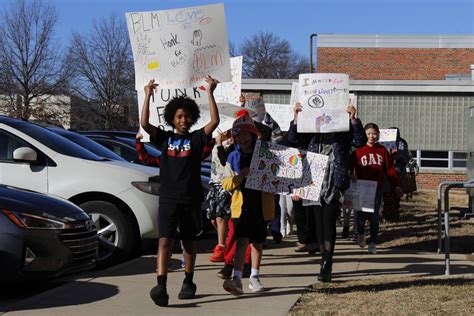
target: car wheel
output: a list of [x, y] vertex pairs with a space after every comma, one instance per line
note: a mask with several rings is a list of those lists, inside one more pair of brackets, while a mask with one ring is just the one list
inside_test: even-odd
[[115, 205], [109, 202], [101, 201], [89, 201], [79, 205], [84, 211], [90, 215], [98, 232], [98, 244], [99, 242], [97, 261], [97, 267], [104, 268], [113, 265], [130, 258], [133, 250], [133, 229], [128, 223], [130, 222], [125, 214]]

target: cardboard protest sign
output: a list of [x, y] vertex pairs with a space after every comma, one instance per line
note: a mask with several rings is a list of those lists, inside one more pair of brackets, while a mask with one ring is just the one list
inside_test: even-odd
[[201, 85], [204, 77], [209, 74], [221, 82], [231, 81], [228, 43], [223, 3], [205, 6], [192, 7], [169, 10], [125, 13], [134, 58], [135, 74], [135, 84], [138, 91], [151, 79], [155, 79], [162, 89], [175, 88], [186, 88]]
[[253, 119], [258, 122], [262, 122], [264, 118], [266, 112], [265, 107], [265, 105], [262, 97], [258, 97], [256, 98], [247, 98], [245, 102], [245, 106], [244, 107], [250, 111], [252, 119]]
[[302, 110], [298, 115], [298, 122], [297, 126], [298, 132], [305, 133], [325, 133], [349, 131], [349, 117], [346, 110], [349, 103], [349, 76], [346, 74], [328, 73], [320, 74], [300, 74], [299, 79], [299, 101], [302, 106]]
[[252, 158], [249, 175], [246, 182], [246, 188], [264, 191], [265, 192], [285, 194], [296, 194], [305, 199], [315, 201], [319, 200], [320, 193], [327, 166], [328, 156], [300, 150], [259, 140], [256, 144]]
[[344, 194], [344, 198], [343, 207], [348, 209], [352, 209], [365, 212], [369, 212], [373, 213], [374, 209], [375, 199], [377, 187], [377, 181], [363, 180], [359, 180], [355, 181], [351, 181], [351, 184], [348, 190], [346, 190]]
[[298, 101], [299, 103], [299, 92], [298, 90], [299, 82], [292, 82], [292, 86], [290, 100], [290, 104], [293, 108]]
[[[154, 99], [150, 99], [150, 116], [149, 120], [151, 124], [165, 130], [173, 130], [170, 126], [166, 125], [164, 118], [164, 110], [166, 105], [173, 97], [180, 96], [187, 96], [194, 99], [200, 106], [201, 117], [198, 121], [191, 129], [195, 130], [202, 127], [210, 121], [209, 105], [207, 104], [200, 105], [200, 102], [208, 102], [207, 92], [196, 88], [189, 88], [185, 89], [179, 89], [157, 90], [154, 95]], [[233, 114], [229, 115], [224, 114], [219, 111], [220, 123], [215, 132], [216, 134], [219, 130], [224, 131], [231, 128], [234, 118]], [[137, 92], [138, 106], [139, 114], [139, 120], [141, 120], [141, 116], [143, 105], [145, 98], [145, 94], [143, 90]], [[140, 131], [144, 136], [142, 141], [149, 141], [149, 136], [140, 126]], [[231, 113], [233, 112], [229, 108], [241, 109], [239, 107], [227, 105], [224, 108], [229, 110], [223, 112]], [[220, 107], [218, 104], [218, 110], [221, 110]]]
[[378, 142], [385, 147], [386, 147], [389, 152], [397, 147], [396, 143], [397, 137], [397, 130], [395, 129], [380, 129], [380, 134]]
[[357, 101], [357, 95], [353, 93], [349, 93], [349, 103], [355, 107], [356, 109], [358, 108]]
[[293, 119], [293, 113], [292, 106], [289, 104], [277, 104], [265, 103], [265, 109], [267, 113], [269, 113], [272, 118], [277, 122], [279, 126], [282, 131], [288, 131], [290, 126], [290, 123]]
[[242, 64], [243, 60], [242, 56], [230, 58], [230, 63], [232, 79], [231, 82], [227, 82], [218, 84], [214, 92], [215, 101], [219, 104], [230, 104], [240, 106], [239, 98], [241, 94], [242, 76]]

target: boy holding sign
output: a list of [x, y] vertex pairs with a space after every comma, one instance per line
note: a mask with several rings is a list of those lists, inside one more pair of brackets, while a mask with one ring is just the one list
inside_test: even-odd
[[378, 213], [382, 198], [384, 179], [386, 173], [390, 182], [395, 189], [396, 194], [402, 196], [403, 192], [399, 186], [399, 178], [396, 172], [392, 158], [386, 148], [377, 143], [380, 134], [378, 126], [373, 123], [368, 123], [364, 128], [367, 138], [367, 144], [360, 148], [356, 148], [351, 156], [350, 163], [350, 168], [351, 176], [354, 181], [358, 179], [378, 181], [373, 213], [360, 212], [357, 216], [358, 243], [360, 247], [365, 247], [365, 223], [368, 218], [370, 225], [370, 237], [369, 241], [368, 252], [372, 254], [376, 254], [376, 245], [379, 226], [379, 218]]
[[157, 86], [152, 79], [145, 87], [145, 99], [142, 111], [141, 126], [150, 136], [151, 143], [161, 150], [160, 173], [160, 194], [158, 219], [159, 243], [157, 257], [157, 284], [149, 293], [156, 305], [167, 306], [169, 297], [166, 288], [169, 257], [178, 226], [181, 236], [184, 250], [185, 264], [185, 278], [180, 292], [178, 296], [181, 299], [191, 299], [195, 297], [196, 286], [193, 282], [194, 268], [196, 257], [196, 242], [197, 236], [201, 230], [201, 212], [200, 207], [203, 195], [200, 177], [202, 151], [211, 139], [212, 133], [217, 127], [220, 121], [213, 93], [218, 81], [207, 75], [205, 80], [209, 86], [207, 90], [211, 117], [211, 121], [198, 131], [189, 132], [190, 128], [200, 118], [200, 111], [195, 101], [186, 97], [174, 98], [166, 105], [164, 115], [166, 123], [175, 129], [172, 131], [165, 131], [150, 124], [149, 120], [150, 112], [149, 107], [153, 91]]

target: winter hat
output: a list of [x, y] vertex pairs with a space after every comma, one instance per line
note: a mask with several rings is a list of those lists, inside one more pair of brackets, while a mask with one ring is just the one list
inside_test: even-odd
[[256, 136], [258, 136], [258, 131], [252, 119], [247, 111], [243, 110], [240, 111], [236, 113], [237, 117], [233, 124], [231, 132], [232, 132], [232, 137], [234, 137], [240, 133], [243, 132], [248, 132]]

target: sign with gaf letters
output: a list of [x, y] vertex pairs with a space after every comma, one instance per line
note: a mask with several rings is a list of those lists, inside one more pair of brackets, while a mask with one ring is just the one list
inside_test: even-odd
[[363, 180], [358, 180], [356, 181], [351, 181], [350, 188], [344, 192], [344, 198], [343, 207], [348, 209], [352, 209], [360, 211], [373, 213], [374, 209], [375, 199], [377, 187], [377, 181]]
[[298, 115], [298, 121], [297, 128], [299, 133], [325, 133], [349, 131], [349, 117], [346, 111], [349, 101], [349, 77], [347, 74], [329, 73], [322, 73], [320, 74], [300, 74], [298, 91], [299, 93], [299, 101], [302, 107], [302, 111]]
[[125, 13], [134, 58], [136, 90], [139, 90], [152, 79], [155, 79], [162, 89], [185, 88], [202, 85], [204, 77], [209, 74], [221, 82], [227, 82], [231, 81], [228, 43], [223, 3], [205, 6], [192, 7], [170, 10]]
[[295, 194], [305, 199], [315, 201], [319, 200], [320, 193], [324, 176], [327, 166], [328, 156], [305, 151], [259, 140], [258, 140], [255, 147], [252, 158], [249, 175], [246, 182], [246, 188], [254, 189], [272, 193], [278, 193], [287, 195], [291, 194]]

